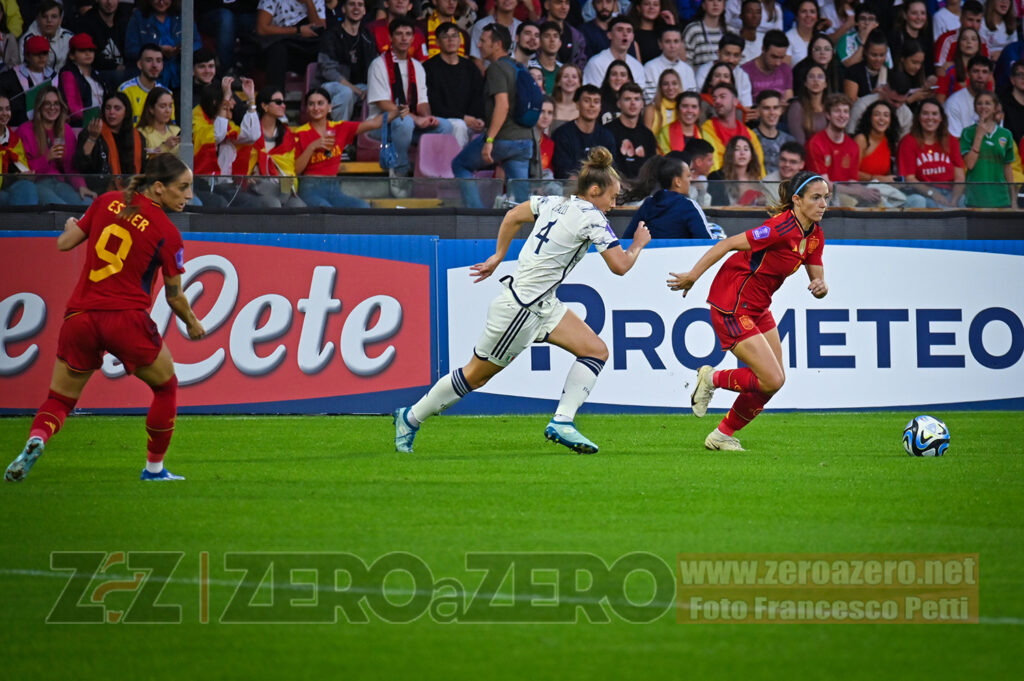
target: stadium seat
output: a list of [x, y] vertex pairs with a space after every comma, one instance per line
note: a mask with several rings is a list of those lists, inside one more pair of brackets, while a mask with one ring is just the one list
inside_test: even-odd
[[[376, 163], [379, 159], [380, 147], [381, 145], [379, 141], [369, 137], [366, 132], [357, 136], [356, 147], [356, 160], [360, 162], [371, 161]], [[368, 103], [364, 97], [362, 103], [360, 120], [365, 120], [368, 115]]]
[[286, 75], [284, 90], [285, 100], [288, 102], [293, 102], [301, 104], [302, 99], [305, 93], [302, 89], [304, 85], [304, 77], [300, 74], [289, 71]]
[[356, 151], [356, 160], [362, 162], [377, 162], [379, 158], [381, 142], [373, 139], [366, 133], [362, 133], [357, 136]]
[[459, 144], [454, 135], [446, 134], [425, 134], [420, 137], [419, 143], [418, 158], [414, 172], [414, 177], [450, 178], [454, 177], [451, 166], [451, 162], [461, 149]]

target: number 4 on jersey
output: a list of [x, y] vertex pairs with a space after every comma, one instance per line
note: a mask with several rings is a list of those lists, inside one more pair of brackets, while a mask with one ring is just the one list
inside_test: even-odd
[[538, 238], [539, 242], [535, 250], [535, 254], [539, 254], [541, 247], [551, 239], [547, 236], [557, 221], [553, 220], [546, 225], [538, 230], [535, 236]]

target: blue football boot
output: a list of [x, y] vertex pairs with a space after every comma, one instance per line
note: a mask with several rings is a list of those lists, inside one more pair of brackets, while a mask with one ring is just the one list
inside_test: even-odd
[[152, 473], [145, 469], [143, 469], [139, 480], [148, 481], [176, 481], [185, 480], [185, 477], [176, 475], [165, 469], [158, 473]]
[[413, 427], [408, 421], [407, 416], [410, 410], [410, 407], [403, 407], [393, 411], [393, 419], [395, 427], [395, 450], [398, 452], [409, 453], [413, 453], [413, 442], [418, 431], [419, 427]]
[[577, 453], [589, 454], [598, 452], [598, 446], [582, 435], [576, 428], [573, 422], [558, 422], [551, 420], [545, 430], [545, 438], [567, 447]]
[[19, 482], [27, 476], [34, 464], [44, 451], [44, 443], [42, 439], [38, 437], [32, 437], [27, 442], [24, 448], [17, 458], [7, 467], [5, 474], [5, 480], [9, 482]]

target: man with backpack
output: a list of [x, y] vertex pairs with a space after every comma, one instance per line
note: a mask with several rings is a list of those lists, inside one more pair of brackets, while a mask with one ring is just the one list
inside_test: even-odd
[[[533, 136], [532, 127], [536, 122], [543, 96], [539, 88], [527, 71], [508, 58], [511, 41], [511, 35], [507, 27], [494, 22], [484, 27], [478, 45], [482, 58], [489, 62], [485, 77], [485, 130], [467, 144], [451, 163], [454, 177], [465, 179], [472, 178], [475, 171], [501, 165], [517, 203], [527, 200], [529, 194], [527, 182], [515, 180], [526, 180], [533, 151]], [[461, 191], [466, 207], [483, 208], [475, 183], [461, 182]]]

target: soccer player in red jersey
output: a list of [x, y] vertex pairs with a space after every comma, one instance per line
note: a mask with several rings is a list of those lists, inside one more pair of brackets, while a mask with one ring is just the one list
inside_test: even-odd
[[101, 367], [105, 351], [120, 359], [127, 373], [134, 374], [152, 388], [153, 398], [146, 420], [148, 439], [146, 468], [141, 473], [141, 480], [183, 480], [162, 467], [175, 424], [177, 381], [172, 358], [148, 312], [152, 302], [152, 283], [158, 269], [163, 273], [166, 299], [175, 313], [186, 325], [190, 339], [199, 339], [206, 333], [181, 289], [184, 255], [181, 235], [164, 211], [181, 211], [192, 196], [192, 172], [172, 154], [161, 154], [148, 161], [145, 174], [135, 176], [125, 192], [108, 192], [95, 199], [81, 219], [69, 218], [56, 244], [60, 251], [71, 250], [86, 240], [88, 249], [81, 277], [68, 303], [59, 336], [57, 354], [48, 397], [36, 414], [25, 449], [6, 469], [5, 480], [15, 482], [22, 481], [42, 453], [47, 440], [59, 431], [68, 413], [73, 409], [92, 373]]
[[780, 184], [780, 202], [772, 206], [773, 217], [760, 226], [719, 242], [706, 252], [688, 273], [673, 273], [668, 281], [669, 289], [686, 294], [704, 272], [731, 251], [737, 251], [720, 268], [712, 284], [708, 297], [713, 327], [723, 350], [729, 350], [746, 366], [731, 370], [714, 371], [709, 365], [700, 367], [691, 400], [693, 414], [704, 417], [715, 387], [740, 393], [727, 415], [704, 442], [707, 449], [744, 451], [734, 434], [756, 417], [785, 380], [780, 338], [770, 307], [772, 296], [786, 278], [804, 266], [810, 279], [809, 290], [817, 298], [822, 298], [828, 293], [822, 262], [824, 237], [819, 223], [826, 210], [829, 198], [829, 185], [821, 176], [809, 171], [801, 171], [788, 181]]

